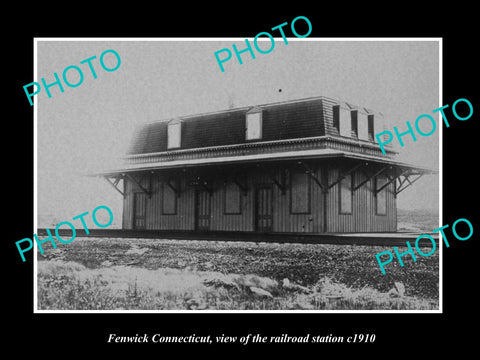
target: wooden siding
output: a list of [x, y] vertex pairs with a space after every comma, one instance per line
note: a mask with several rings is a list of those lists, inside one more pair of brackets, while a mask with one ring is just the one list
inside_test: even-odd
[[[389, 232], [396, 231], [397, 224], [396, 221], [396, 200], [394, 196], [394, 182], [386, 187], [387, 195], [386, 215], [376, 215], [374, 188], [375, 184], [373, 178], [353, 193], [352, 214], [341, 214], [339, 206], [339, 184], [332, 187], [329, 191], [327, 197], [327, 232]], [[328, 183], [331, 184], [339, 177], [340, 167], [329, 167], [328, 172]], [[361, 183], [365, 178], [361, 172], [357, 171], [353, 173], [353, 179], [354, 187]]]
[[[162, 198], [164, 182], [169, 179], [165, 176], [161, 177], [157, 175], [151, 175], [151, 197], [146, 196], [146, 230], [161, 229], [175, 229], [194, 230], [194, 193], [192, 188], [186, 188], [185, 179], [181, 179], [179, 182], [182, 193], [177, 199], [177, 203], [176, 214], [162, 214], [163, 199]], [[129, 229], [133, 229], [133, 193], [141, 191], [132, 182], [127, 180], [125, 185], [124, 208], [124, 228]], [[148, 176], [142, 180], [141, 185], [146, 187], [148, 184]]]
[[[284, 169], [268, 168], [264, 166], [253, 166], [244, 170], [246, 191], [242, 190], [240, 197], [240, 213], [231, 214], [225, 213], [225, 184], [232, 180], [227, 172], [220, 173], [208, 183], [212, 191], [209, 196], [210, 206], [210, 214], [209, 231], [255, 231], [255, 220], [256, 188], [267, 186], [272, 188], [272, 232], [310, 233], [331, 232], [387, 232], [396, 231], [396, 200], [393, 193], [395, 184], [386, 187], [387, 215], [376, 215], [374, 188], [375, 184], [373, 178], [353, 193], [352, 214], [340, 214], [339, 183], [330, 188], [326, 196], [326, 209], [324, 196], [321, 187], [314, 181], [297, 182], [296, 186], [309, 187], [296, 190], [310, 194], [310, 207], [309, 212], [298, 214], [292, 213], [291, 204], [292, 189], [289, 176], [285, 176], [284, 189], [280, 185]], [[165, 174], [156, 174], [143, 177], [141, 186], [151, 191], [151, 197], [146, 196], [146, 211], [145, 228], [153, 230], [157, 229], [174, 230], [195, 230], [195, 218], [196, 212], [195, 193], [198, 187], [192, 186], [187, 175], [179, 178], [180, 195], [177, 199], [177, 214], [162, 214], [162, 188], [171, 175]], [[134, 225], [134, 193], [142, 191], [128, 179], [125, 183], [124, 212], [123, 225], [125, 229], [132, 229]], [[338, 179], [341, 169], [337, 163], [330, 162], [313, 165], [313, 175], [319, 180], [326, 178], [331, 185]], [[352, 174], [354, 187], [362, 181], [365, 175], [361, 172], [357, 171]], [[299, 171], [299, 166], [292, 165], [288, 168], [289, 172]]]
[[[370, 180], [352, 194], [352, 212], [344, 215], [340, 211], [340, 181], [325, 193], [321, 188], [338, 181], [344, 165], [351, 169], [355, 162], [340, 156], [335, 160], [305, 158], [313, 172], [304, 179], [292, 181], [291, 173], [305, 171], [305, 167], [296, 161], [254, 163], [233, 165], [225, 164], [179, 170], [165, 169], [154, 172], [138, 172], [133, 175], [141, 184], [141, 188], [126, 177], [124, 181], [123, 228], [130, 229], [135, 228], [135, 193], [150, 192], [137, 198], [137, 205], [145, 206], [145, 216], [137, 221], [137, 225], [149, 229], [182, 230], [243, 231], [256, 231], [256, 212], [259, 202], [262, 207], [271, 199], [271, 231], [288, 233], [355, 232], [396, 231], [397, 224], [396, 215], [395, 182], [384, 189], [386, 196], [386, 215], [376, 214], [375, 179]], [[381, 162], [386, 158], [392, 159], [396, 153], [388, 150], [385, 156], [370, 134], [370, 141], [358, 139], [358, 132], [352, 130], [350, 136], [340, 136], [338, 130], [334, 125], [334, 105], [347, 106], [344, 102], [324, 97], [318, 97], [289, 102], [261, 105], [253, 109], [262, 111], [262, 135], [260, 140], [246, 141], [246, 115], [253, 107], [248, 107], [220, 112], [183, 117], [175, 120], [181, 122], [181, 148], [167, 150], [167, 121], [152, 123], [144, 126], [135, 132], [125, 163], [132, 168], [155, 166], [157, 162], [167, 164], [172, 161], [282, 153], [318, 149], [331, 149], [343, 152], [374, 156]], [[360, 171], [351, 172], [353, 188], [364, 179], [365, 174]], [[199, 227], [198, 217], [199, 211], [198, 199], [202, 199], [205, 206], [200, 209], [204, 216]], [[258, 188], [271, 188], [271, 194], [262, 193], [262, 199], [257, 196]], [[382, 129], [382, 124], [374, 113], [374, 129]], [[353, 122], [357, 121], [355, 111], [365, 111], [358, 107], [353, 107]], [[229, 208], [225, 203], [228, 198], [235, 199]], [[304, 197], [308, 197], [309, 203], [302, 206]], [[232, 190], [239, 185], [240, 195]], [[198, 177], [201, 172], [209, 179]], [[164, 200], [175, 207], [168, 208]], [[371, 127], [372, 114], [368, 118]], [[170, 199], [164, 199], [165, 193]]]

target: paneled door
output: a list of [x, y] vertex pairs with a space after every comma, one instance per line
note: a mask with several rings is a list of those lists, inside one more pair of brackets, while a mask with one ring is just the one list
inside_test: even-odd
[[198, 230], [209, 230], [210, 228], [211, 209], [210, 202], [211, 197], [208, 191], [204, 190], [197, 190], [195, 198], [196, 228]]
[[272, 231], [273, 227], [273, 207], [272, 188], [265, 186], [263, 187], [257, 187], [255, 194], [255, 223], [256, 231], [261, 232], [268, 232]]
[[136, 192], [132, 195], [134, 195], [133, 228], [136, 229], [145, 229], [146, 227], [146, 194], [142, 192]]

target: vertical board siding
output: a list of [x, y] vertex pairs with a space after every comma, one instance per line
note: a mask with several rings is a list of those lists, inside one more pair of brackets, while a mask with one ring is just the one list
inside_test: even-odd
[[155, 191], [152, 195], [152, 204], [150, 216], [151, 221], [150, 226], [151, 229], [188, 230], [195, 230], [195, 220], [194, 216], [195, 210], [195, 196], [194, 189], [186, 186], [186, 179], [182, 178], [179, 182], [180, 192], [176, 199], [177, 203], [176, 214], [162, 214], [162, 205], [163, 199], [162, 186], [168, 186], [164, 184], [168, 181], [167, 177], [158, 176], [154, 181], [155, 185]]
[[[296, 214], [291, 212], [291, 189], [290, 176], [287, 176], [285, 193], [272, 181], [272, 175], [280, 182], [281, 170], [269, 170], [259, 165], [244, 171], [245, 175], [247, 191], [240, 191], [240, 213], [231, 214], [225, 213], [225, 196], [224, 191], [225, 183], [232, 180], [227, 172], [211, 182], [212, 192], [210, 196], [210, 218], [209, 229], [215, 231], [255, 231], [255, 200], [256, 189], [262, 186], [269, 186], [272, 190], [272, 232], [303, 233], [340, 232], [389, 232], [396, 231], [397, 225], [396, 200], [394, 196], [395, 183], [390, 184], [386, 189], [387, 215], [375, 215], [374, 179], [369, 181], [353, 193], [352, 206], [352, 214], [339, 214], [339, 183], [329, 189], [326, 195], [326, 207], [324, 203], [324, 198], [321, 187], [313, 180], [297, 182], [295, 186], [308, 186], [310, 189], [298, 189], [310, 194], [310, 212]], [[189, 186], [187, 178], [183, 177], [179, 180], [181, 194], [177, 199], [176, 214], [162, 214], [162, 188], [168, 179], [166, 175], [155, 175], [142, 178], [142, 186], [151, 190], [151, 197], [145, 196], [146, 208], [145, 228], [152, 230], [195, 230], [195, 187]], [[124, 184], [123, 225], [124, 229], [134, 229], [134, 193], [140, 191], [131, 181], [126, 180]], [[336, 163], [319, 162], [313, 169], [313, 175], [320, 181], [324, 175], [330, 184], [336, 181], [341, 172], [341, 167]], [[354, 187], [366, 178], [361, 171], [352, 172]], [[293, 168], [288, 171], [302, 171]]]
[[[355, 232], [355, 215], [357, 210], [355, 198], [354, 196], [352, 207], [352, 214], [341, 214], [340, 211], [339, 191], [340, 187], [340, 183], [337, 183], [336, 185], [329, 189], [327, 199], [327, 232]], [[340, 174], [340, 168], [337, 166], [329, 166], [327, 176], [328, 184], [334, 183], [338, 178]]]
[[[340, 214], [339, 201], [339, 184], [337, 184], [330, 189], [327, 196], [327, 232], [395, 232], [397, 227], [396, 200], [394, 196], [394, 185], [393, 183], [385, 188], [387, 201], [386, 215], [376, 215], [374, 188], [374, 180], [372, 179], [353, 193], [352, 214]], [[331, 165], [328, 169], [328, 183], [330, 184], [336, 181], [341, 171], [340, 167]], [[353, 173], [355, 186], [365, 179], [364, 175], [357, 171]]]
[[[283, 191], [271, 178], [280, 179], [282, 170], [258, 164], [244, 169], [246, 192], [240, 191], [240, 208], [237, 212], [233, 206], [230, 214], [226, 209], [225, 184], [233, 184], [229, 167], [223, 168], [209, 184], [213, 192], [209, 196], [209, 219], [204, 221], [212, 231], [255, 231], [255, 216], [256, 192], [259, 187], [266, 186], [271, 187], [272, 217], [272, 231], [293, 233], [314, 232], [396, 232], [397, 224], [396, 200], [394, 195], [395, 183], [390, 184], [386, 189], [386, 215], [376, 215], [374, 188], [375, 183], [373, 178], [352, 194], [352, 214], [340, 214], [339, 201], [339, 183], [329, 189], [325, 196], [319, 184], [308, 176], [308, 181], [299, 181], [292, 184], [289, 175]], [[338, 130], [333, 126], [333, 107], [339, 103], [335, 100], [324, 97], [308, 101], [288, 104], [262, 105], [263, 141], [328, 135], [339, 136]], [[179, 176], [180, 195], [176, 196], [176, 210], [174, 214], [162, 214], [163, 190], [171, 174], [165, 173], [160, 174], [134, 175], [137, 179], [142, 178], [141, 184], [151, 192], [151, 196], [145, 196], [145, 229], [194, 230], [196, 225], [196, 191], [200, 188], [189, 184], [188, 178], [181, 172]], [[245, 115], [248, 109], [243, 108], [222, 113], [187, 117], [182, 120], [182, 149], [245, 143]], [[152, 123], [136, 133], [129, 153], [152, 153], [166, 150], [167, 122]], [[124, 194], [122, 226], [126, 229], [134, 229], [135, 193], [142, 191], [128, 179], [123, 179]], [[311, 164], [313, 175], [321, 182], [331, 184], [336, 181], [341, 173], [342, 158], [335, 162], [317, 161], [315, 165]], [[379, 150], [327, 138], [316, 146], [379, 156]], [[294, 145], [284, 144], [279, 147], [260, 147], [244, 148], [245, 155], [265, 152], [310, 149], [314, 143], [303, 142]], [[197, 156], [207, 156], [187, 152], [180, 154], [162, 154], [156, 161], [169, 161], [177, 158], [188, 159]], [[236, 150], [220, 149], [208, 156], [235, 156]], [[352, 172], [354, 187], [366, 177], [361, 171]], [[299, 197], [292, 200], [295, 193], [309, 195], [309, 206], [301, 207], [304, 200]], [[292, 163], [285, 166], [290, 172], [305, 170]], [[140, 158], [135, 162], [153, 161]], [[292, 201], [293, 207], [299, 213], [292, 213]]]
[[[218, 178], [213, 182], [213, 193], [211, 197], [211, 222], [210, 229], [217, 231], [253, 231], [254, 229], [253, 218], [251, 214], [253, 213], [253, 195], [250, 181], [247, 181], [247, 185], [248, 191], [246, 196], [243, 191], [240, 191], [240, 214], [231, 214], [225, 213], [224, 183], [230, 179]], [[246, 178], [250, 180], [250, 177], [247, 173]]]

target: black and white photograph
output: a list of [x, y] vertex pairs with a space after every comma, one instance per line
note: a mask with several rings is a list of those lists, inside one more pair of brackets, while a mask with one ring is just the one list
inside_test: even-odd
[[185, 6], [180, 12], [166, 6], [139, 3], [126, 5], [100, 4], [57, 8], [46, 4], [8, 13], [13, 22], [4, 21], [5, 111], [3, 172], [5, 248], [5, 348], [20, 355], [30, 347], [39, 356], [140, 357], [239, 355], [286, 357], [286, 349], [293, 348], [295, 356], [338, 357], [352, 354], [358, 358], [396, 354], [408, 357], [433, 357], [450, 349], [466, 355], [476, 344], [476, 332], [466, 326], [474, 319], [478, 245], [477, 177], [476, 172], [478, 100], [474, 11], [461, 4], [432, 8], [360, 4], [277, 4], [276, 10], [237, 4]]
[[[79, 39], [38, 39], [37, 44], [37, 78], [42, 77], [43, 90], [37, 94], [37, 230], [42, 246], [36, 251], [37, 310], [254, 311], [440, 311], [440, 295], [438, 238], [417, 243], [425, 257], [415, 253], [388, 259], [395, 245], [403, 254], [419, 235], [439, 228], [439, 143], [438, 116], [432, 111], [440, 107], [441, 39], [332, 39], [308, 38], [270, 38], [259, 39]], [[228, 61], [221, 63], [214, 55], [217, 51], [236, 54]], [[67, 242], [53, 247], [49, 234]], [[427, 118], [414, 121], [422, 114], [430, 114], [434, 123]], [[55, 85], [54, 73], [63, 74]], [[268, 55], [257, 51], [272, 48]], [[394, 127], [404, 134], [396, 137]], [[409, 134], [407, 120], [414, 128]]]

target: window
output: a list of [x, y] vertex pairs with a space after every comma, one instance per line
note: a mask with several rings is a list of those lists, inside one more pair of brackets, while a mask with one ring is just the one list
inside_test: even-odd
[[168, 149], [176, 148], [180, 148], [181, 146], [181, 122], [177, 120], [177, 121], [173, 120], [175, 121], [170, 122], [167, 127], [167, 143]]
[[340, 108], [340, 135], [342, 136], [351, 137], [351, 111], [346, 109]]
[[368, 136], [370, 141], [375, 141], [374, 130], [374, 115], [368, 115]]
[[348, 109], [343, 108], [338, 105], [333, 107], [333, 123], [334, 127], [336, 127], [338, 131], [341, 136], [351, 137], [352, 125], [352, 112]]
[[340, 132], [339, 126], [340, 114], [339, 116], [340, 106], [336, 105], [334, 106], [333, 107], [333, 127], [335, 128]]
[[247, 113], [246, 118], [246, 140], [257, 140], [262, 138], [262, 113], [259, 111], [255, 111], [257, 112]]
[[162, 214], [167, 215], [172, 215], [176, 214], [177, 210], [177, 196], [175, 192], [167, 183], [163, 183], [162, 200]]
[[[387, 186], [381, 190], [381, 191], [376, 193], [376, 214], [379, 215], [386, 215], [387, 190]], [[382, 188], [387, 182], [387, 178], [385, 177], [376, 177], [375, 183], [376, 182], [375, 190]]]
[[352, 111], [351, 116], [351, 128], [353, 133], [358, 137], [358, 111]]
[[352, 212], [353, 193], [352, 192], [352, 175], [348, 173], [340, 182], [339, 194], [340, 202], [340, 214], [351, 214]]
[[367, 114], [358, 111], [357, 117], [358, 119], [358, 137], [359, 139], [368, 141], [369, 139], [368, 126], [368, 121]]
[[241, 192], [239, 186], [235, 183], [229, 182], [224, 185], [224, 214], [241, 214]]
[[291, 207], [290, 209], [292, 214], [306, 214], [310, 213], [310, 177], [306, 173], [302, 172], [291, 172], [290, 201]]

